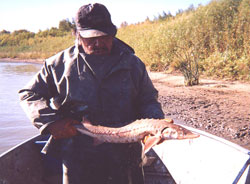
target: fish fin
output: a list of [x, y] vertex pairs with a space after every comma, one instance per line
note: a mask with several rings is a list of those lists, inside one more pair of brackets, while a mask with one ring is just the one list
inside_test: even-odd
[[173, 119], [165, 118], [166, 119], [162, 119], [165, 121], [172, 124], [174, 123]]
[[144, 153], [147, 153], [152, 147], [156, 145], [160, 142], [161, 142], [161, 139], [163, 139], [159, 136], [151, 136], [147, 138], [144, 145]]
[[147, 156], [146, 155], [142, 158], [142, 162], [140, 164], [141, 167], [145, 167], [150, 166], [155, 162], [156, 158], [157, 157]]

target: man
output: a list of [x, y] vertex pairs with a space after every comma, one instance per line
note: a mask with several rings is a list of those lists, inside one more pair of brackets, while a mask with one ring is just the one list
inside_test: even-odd
[[111, 17], [107, 9], [104, 5], [95, 3], [82, 6], [77, 13], [75, 18], [77, 35], [76, 45], [69, 48], [46, 60], [41, 70], [29, 84], [24, 89], [20, 90], [21, 105], [35, 126], [40, 130], [42, 134], [51, 134], [53, 138], [50, 147], [57, 145], [60, 151], [58, 153], [63, 161], [63, 182], [72, 184], [85, 183], [102, 184], [106, 183], [121, 184], [129, 184], [127, 183], [139, 184], [143, 183], [143, 175], [142, 170], [139, 166], [141, 154], [141, 145], [138, 143], [126, 144], [116, 144], [104, 143], [97, 146], [93, 144], [93, 139], [84, 135], [79, 135], [73, 125], [80, 123], [81, 118], [75, 114], [81, 108], [84, 116], [93, 124], [112, 127], [116, 127], [123, 126], [139, 118], [165, 118], [157, 99], [158, 92], [154, 87], [148, 75], [144, 65], [139, 58], [134, 55], [133, 49], [123, 42], [115, 37], [117, 30], [111, 21]]

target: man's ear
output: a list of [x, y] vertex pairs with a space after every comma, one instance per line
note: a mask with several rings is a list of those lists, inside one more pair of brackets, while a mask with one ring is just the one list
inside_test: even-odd
[[79, 32], [76, 32], [76, 38], [78, 46], [81, 46], [81, 38]]

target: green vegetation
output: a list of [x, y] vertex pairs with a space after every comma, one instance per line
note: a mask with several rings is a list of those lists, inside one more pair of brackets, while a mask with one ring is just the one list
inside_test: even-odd
[[[250, 0], [213, 0], [208, 5], [195, 8], [191, 6], [185, 11], [179, 10], [175, 16], [164, 13], [152, 21], [147, 19], [142, 23], [134, 25], [128, 25], [125, 21], [119, 29], [117, 37], [123, 40], [134, 48], [137, 54], [152, 70], [159, 71], [165, 71], [180, 70], [184, 75], [187, 85], [191, 85], [198, 84], [200, 75], [241, 80], [250, 80]], [[50, 56], [57, 52], [66, 48], [74, 43], [74, 39], [70, 31], [73, 24], [65, 20], [63, 26], [44, 31], [41, 31], [36, 34], [23, 30], [11, 33], [4, 31], [0, 32], [0, 57], [35, 58], [45, 58]]]
[[[181, 12], [175, 16], [168, 16], [163, 20], [150, 21], [148, 20], [141, 24], [122, 27], [119, 31], [118, 36], [129, 44], [134, 47], [137, 54], [152, 70], [165, 70], [180, 69], [187, 76], [193, 75], [194, 80], [189, 82], [196, 84], [196, 78], [201, 74], [221, 78], [225, 78], [246, 80], [250, 80], [250, 0], [220, 0], [212, 1], [206, 6], [199, 6], [196, 10], [192, 8]], [[199, 71], [197, 71], [197, 66]]]
[[45, 59], [70, 46], [74, 43], [74, 36], [72, 36], [71, 30], [74, 29], [74, 23], [72, 23], [68, 20], [62, 20], [59, 24], [59, 28], [53, 27], [44, 31], [40, 31], [36, 34], [25, 30], [21, 30], [15, 31], [11, 33], [5, 30], [0, 32], [0, 58], [9, 58], [32, 59]]

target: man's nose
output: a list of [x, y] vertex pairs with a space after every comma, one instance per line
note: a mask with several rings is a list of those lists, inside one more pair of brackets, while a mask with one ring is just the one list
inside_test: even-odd
[[99, 39], [96, 39], [94, 43], [94, 45], [98, 47], [99, 45], [100, 47], [101, 43]]

